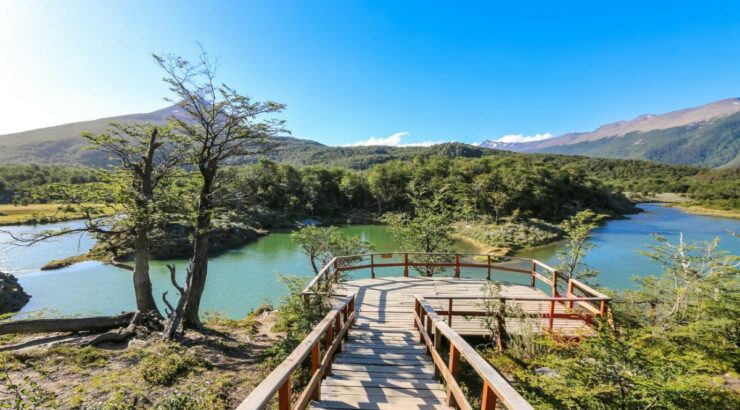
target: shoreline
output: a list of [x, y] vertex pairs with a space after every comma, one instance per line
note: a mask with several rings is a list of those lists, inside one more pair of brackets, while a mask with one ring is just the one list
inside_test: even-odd
[[718, 217], [734, 219], [740, 219], [740, 210], [728, 210], [709, 208], [699, 205], [687, 205], [677, 204], [667, 204], [663, 205], [666, 206], [678, 209], [690, 214]]
[[[80, 220], [84, 220], [86, 215], [78, 210], [66, 209], [64, 204], [34, 204], [26, 205], [0, 204], [0, 226], [30, 226]], [[105, 207], [103, 212], [94, 215], [94, 217], [100, 217], [113, 215], [116, 211], [111, 207]]]

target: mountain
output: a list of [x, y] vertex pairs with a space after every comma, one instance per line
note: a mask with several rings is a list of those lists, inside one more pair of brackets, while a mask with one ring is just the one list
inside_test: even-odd
[[[106, 156], [96, 151], [85, 150], [86, 141], [79, 135], [84, 131], [95, 133], [103, 133], [111, 122], [128, 123], [146, 123], [165, 124], [170, 117], [182, 115], [177, 104], [154, 112], [127, 115], [73, 123], [4, 135], [0, 135], [0, 163], [15, 163], [30, 164], [102, 166], [108, 163]], [[360, 169], [366, 168], [374, 164], [396, 159], [408, 160], [416, 156], [473, 157], [480, 157], [486, 155], [509, 155], [504, 152], [460, 143], [450, 143], [424, 147], [363, 146], [355, 147], [330, 147], [315, 141], [289, 137], [280, 137], [272, 140], [276, 147], [265, 156], [270, 159], [295, 165], [334, 165]]]
[[644, 159], [662, 162], [705, 166], [709, 167], [740, 166], [740, 98], [729, 98], [697, 107], [680, 110], [658, 115], [650, 114], [641, 115], [632, 120], [612, 123], [604, 125], [591, 132], [577, 133], [570, 133], [546, 140], [522, 143], [504, 143], [488, 140], [479, 145], [484, 147], [523, 152], [574, 154], [598, 157], [616, 158]]
[[148, 123], [165, 124], [170, 117], [182, 115], [180, 107], [174, 105], [166, 108], [148, 113], [133, 114], [72, 123], [27, 131], [4, 135], [0, 135], [0, 163], [31, 163], [61, 165], [103, 165], [106, 161], [105, 156], [93, 151], [83, 150], [87, 142], [81, 136], [81, 132], [101, 133], [106, 130], [111, 122], [128, 123]]

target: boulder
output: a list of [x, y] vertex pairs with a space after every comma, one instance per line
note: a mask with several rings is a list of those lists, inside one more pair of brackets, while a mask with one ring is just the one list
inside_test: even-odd
[[0, 314], [10, 313], [18, 311], [29, 302], [30, 296], [23, 289], [14, 275], [0, 272]]

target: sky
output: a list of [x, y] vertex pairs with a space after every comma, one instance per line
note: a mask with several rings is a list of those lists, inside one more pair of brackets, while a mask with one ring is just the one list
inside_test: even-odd
[[509, 2], [308, 0], [304, 1], [164, 1], [0, 0], [0, 134], [104, 117], [157, 110], [167, 105], [163, 98], [169, 96], [151, 53], [173, 53], [193, 59], [198, 53], [197, 41], [220, 61], [219, 79], [255, 99], [279, 101], [288, 106], [282, 115], [294, 137], [313, 139], [329, 145], [376, 144], [403, 145], [454, 141], [474, 143], [489, 139], [513, 142], [593, 129], [603, 124], [647, 113], [660, 113], [740, 95], [740, 1], [661, 1]]

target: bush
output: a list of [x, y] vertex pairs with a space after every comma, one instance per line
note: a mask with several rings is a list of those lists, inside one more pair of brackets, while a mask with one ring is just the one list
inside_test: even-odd
[[171, 348], [163, 353], [145, 357], [139, 364], [140, 372], [142, 377], [146, 382], [154, 385], [169, 386], [180, 377], [188, 373], [198, 367], [204, 364], [193, 355], [186, 353], [180, 349]]

